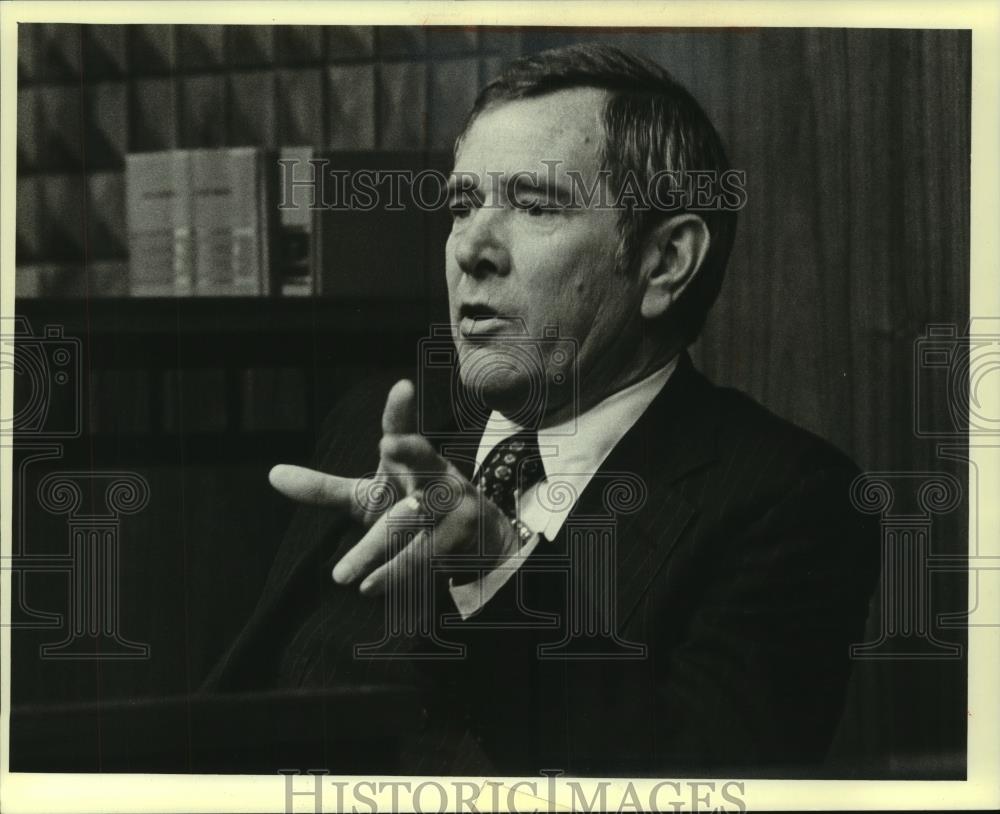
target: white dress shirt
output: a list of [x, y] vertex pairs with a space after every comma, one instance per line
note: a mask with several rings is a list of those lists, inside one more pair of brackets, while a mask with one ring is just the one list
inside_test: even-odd
[[[541, 481], [525, 491], [517, 501], [518, 517], [534, 534], [517, 552], [481, 578], [472, 582], [449, 587], [452, 599], [464, 620], [483, 607], [509, 579], [542, 540], [554, 540], [583, 490], [615, 446], [635, 423], [664, 386], [676, 367], [676, 356], [672, 361], [643, 379], [611, 395], [582, 414], [563, 423], [538, 430], [538, 440], [545, 476]], [[487, 422], [476, 456], [476, 472], [496, 446], [523, 429], [495, 411]]]

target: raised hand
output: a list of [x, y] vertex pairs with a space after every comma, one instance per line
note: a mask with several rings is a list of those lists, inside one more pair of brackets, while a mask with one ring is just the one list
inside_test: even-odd
[[[359, 582], [362, 594], [379, 594], [392, 584], [412, 578], [423, 559], [444, 554], [479, 554], [487, 567], [514, 553], [519, 545], [518, 537], [503, 513], [464, 477], [453, 464], [440, 456], [428, 440], [418, 433], [414, 385], [403, 379], [391, 388], [383, 415], [379, 467], [374, 478], [345, 478], [297, 466], [280, 465], [271, 470], [270, 481], [277, 490], [299, 502], [322, 505], [345, 512], [369, 529], [362, 538], [335, 566], [332, 578], [341, 585]], [[397, 537], [409, 527], [418, 530], [412, 540], [399, 551], [389, 550], [393, 531]], [[434, 519], [433, 533], [426, 531], [429, 516]]]

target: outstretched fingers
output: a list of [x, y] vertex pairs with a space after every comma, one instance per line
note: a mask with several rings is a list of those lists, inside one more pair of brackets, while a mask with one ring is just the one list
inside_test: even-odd
[[413, 537], [414, 528], [424, 516], [424, 510], [420, 500], [414, 496], [408, 496], [379, 517], [358, 543], [353, 546], [338, 562], [331, 573], [334, 581], [342, 585], [350, 584], [369, 575], [376, 568], [391, 557]]
[[346, 512], [354, 519], [363, 521], [366, 513], [365, 496], [375, 483], [369, 479], [345, 478], [294, 465], [280, 464], [272, 468], [269, 474], [269, 480], [272, 486], [283, 495], [303, 504], [326, 506]]

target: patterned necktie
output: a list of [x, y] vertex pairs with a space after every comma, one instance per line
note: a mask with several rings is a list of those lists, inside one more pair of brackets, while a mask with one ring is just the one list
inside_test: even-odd
[[521, 494], [544, 478], [545, 474], [538, 446], [537, 432], [529, 430], [523, 430], [495, 447], [483, 463], [473, 480], [480, 490], [512, 520], [516, 522], [516, 495]]

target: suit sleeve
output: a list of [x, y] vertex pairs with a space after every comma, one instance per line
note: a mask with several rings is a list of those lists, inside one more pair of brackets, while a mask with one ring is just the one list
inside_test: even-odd
[[665, 656], [656, 666], [657, 746], [667, 763], [700, 764], [717, 770], [728, 765], [798, 765], [821, 762], [840, 717], [850, 669], [849, 645], [862, 640], [869, 600], [878, 572], [878, 527], [851, 506], [848, 489], [856, 472], [845, 467], [811, 473], [724, 544], [714, 575], [679, 642], [661, 648]]

